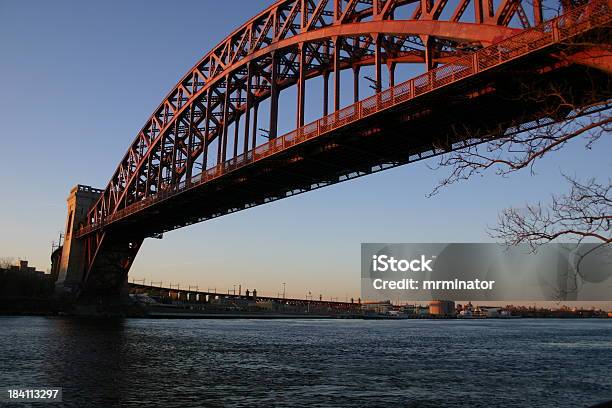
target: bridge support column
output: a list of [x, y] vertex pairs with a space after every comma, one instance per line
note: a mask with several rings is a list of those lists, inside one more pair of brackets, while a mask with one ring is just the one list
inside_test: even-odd
[[375, 48], [375, 56], [374, 60], [375, 62], [375, 92], [380, 93], [382, 89], [382, 74], [381, 70], [382, 62], [382, 56], [381, 35], [376, 33], [374, 36]]
[[253, 111], [253, 117], [252, 136], [252, 140], [251, 145], [252, 143], [252, 149], [254, 149], [257, 145], [257, 135], [258, 127], [257, 129], [258, 123], [258, 111], [259, 105], [256, 101], [254, 104]]
[[482, 24], [484, 20], [483, 11], [483, 5], [482, 0], [474, 0], [474, 18], [476, 23]]
[[273, 52], [271, 58], [272, 59], [271, 66], [271, 78], [270, 105], [269, 135], [270, 140], [277, 138], [278, 122], [278, 107], [279, 97], [278, 74], [278, 57], [276, 53], [277, 52]]
[[394, 87], [395, 85], [395, 77], [396, 63], [392, 62], [390, 63], [388, 63], [389, 79], [389, 87]]
[[85, 240], [80, 240], [74, 237], [74, 232], [78, 230], [80, 224], [86, 220], [88, 210], [95, 203], [102, 193], [102, 190], [95, 189], [91, 187], [82, 185], [76, 185], [71, 191], [67, 200], [68, 214], [59, 268], [58, 278], [56, 282], [55, 291], [58, 296], [75, 296], [80, 288], [85, 270]]
[[305, 83], [306, 61], [306, 45], [301, 43], [299, 50], [299, 76], [297, 84], [297, 118], [296, 129], [304, 126], [305, 98]]
[[354, 66], [353, 69], [353, 88], [354, 103], [357, 103], [359, 100], [359, 82], [360, 66]]
[[326, 70], [323, 74], [323, 116], [327, 116], [329, 113], [329, 79], [330, 75], [329, 71]]
[[340, 62], [341, 64], [340, 55], [341, 41], [342, 41], [341, 37], [335, 37], [334, 40], [333, 63], [334, 71], [334, 112], [340, 111], [340, 101], [341, 71]]
[[[234, 158], [238, 156], [239, 139], [240, 127], [240, 120], [241, 116], [240, 113], [236, 113], [236, 115], [234, 121], [234, 135], [233, 156]], [[237, 94], [237, 101], [238, 99], [237, 105], [240, 105], [242, 97], [242, 94], [241, 89], [238, 89]]]
[[218, 164], [224, 163], [227, 159], [227, 144], [229, 123], [229, 111], [230, 97], [231, 91], [230, 84], [231, 80], [230, 75], [226, 75], [226, 89], [223, 106], [223, 117], [222, 130], [219, 134], [220, 136], [218, 148]]
[[[211, 157], [212, 152], [209, 152], [209, 147], [210, 143], [208, 135], [210, 134], [210, 126], [212, 113], [211, 110], [211, 105], [212, 92], [211, 88], [208, 88], [206, 96], [206, 113], [204, 121], [205, 121], [205, 130], [203, 144], [203, 148], [202, 169], [204, 170], [208, 168], [208, 162], [210, 155]], [[218, 135], [216, 139], [219, 139]]]
[[433, 39], [428, 35], [422, 35], [421, 38], [424, 44], [425, 48], [425, 62], [427, 71], [434, 69], [438, 65], [434, 61], [434, 48]]
[[[250, 122], [252, 102], [252, 78], [253, 64], [249, 63], [247, 66], [247, 80], [246, 87], [245, 110], [244, 130], [243, 147], [243, 153], [245, 157], [249, 149], [249, 142]], [[256, 147], [253, 144], [252, 148]]]
[[543, 14], [542, 1], [540, 0], [534, 0], [533, 3], [533, 10], [534, 22], [536, 25], [542, 23], [543, 21]]

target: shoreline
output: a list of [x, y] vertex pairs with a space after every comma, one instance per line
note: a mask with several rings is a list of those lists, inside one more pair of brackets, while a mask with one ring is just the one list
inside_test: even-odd
[[612, 320], [611, 318], [603, 316], [523, 316], [501, 317], [483, 317], [471, 318], [449, 317], [404, 317], [368, 315], [346, 315], [342, 316], [286, 313], [261, 314], [255, 313], [172, 313], [159, 313], [137, 314], [130, 313], [108, 314], [103, 313], [97, 314], [86, 314], [59, 312], [0, 312], [0, 317], [56, 317], [79, 318], [114, 318], [137, 319], [168, 320], [200, 319], [207, 320], [239, 319], [258, 320], [282, 320], [295, 319], [318, 320], [389, 320], [393, 321], [416, 320], [461, 321], [506, 320], [512, 321], [522, 319], [528, 319], [545, 320], [549, 319], [564, 320]]

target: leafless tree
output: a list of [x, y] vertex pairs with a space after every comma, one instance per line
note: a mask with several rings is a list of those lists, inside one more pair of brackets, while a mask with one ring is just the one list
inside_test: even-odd
[[[533, 173], [536, 162], [545, 155], [560, 149], [573, 139], [581, 136], [586, 140], [585, 147], [590, 150], [594, 143], [604, 135], [609, 133], [612, 129], [612, 118], [609, 108], [584, 117], [586, 110], [581, 108], [581, 112], [572, 115], [569, 119], [562, 122], [556, 122], [531, 130], [521, 132], [521, 126], [514, 129], [510, 134], [492, 140], [485, 144], [474, 144], [441, 157], [436, 168], [445, 167], [450, 169], [450, 174], [441, 180], [430, 195], [435, 195], [445, 186], [482, 174], [488, 170], [493, 170], [497, 175], [506, 176], [514, 172], [527, 168]], [[536, 126], [541, 125], [532, 123], [524, 126]]]
[[570, 186], [570, 192], [562, 195], [553, 195], [552, 201], [549, 206], [544, 206], [540, 203], [529, 205], [524, 209], [518, 209], [512, 208], [506, 209], [500, 214], [498, 226], [491, 229], [491, 233], [494, 237], [504, 241], [508, 245], [528, 244], [534, 249], [539, 245], [553, 240], [560, 237], [571, 238], [579, 242], [589, 238], [602, 244], [612, 244], [612, 180], [608, 179], [606, 183], [599, 183], [593, 177], [585, 182], [579, 182], [574, 177], [564, 176]]
[[[506, 178], [516, 171], [527, 170], [535, 174], [535, 166], [541, 158], [563, 148], [570, 142], [581, 140], [585, 148], [590, 150], [604, 137], [612, 135], [612, 76], [599, 74], [586, 78], [588, 85], [583, 93], [577, 97], [565, 84], [552, 83], [537, 87], [525, 84], [518, 89], [517, 98], [530, 106], [540, 106], [539, 119], [529, 120], [523, 116], [497, 133], [489, 136], [471, 133], [469, 129], [455, 128], [454, 132], [466, 141], [466, 146], [440, 157], [436, 167], [449, 169], [449, 173], [435, 187], [429, 195], [435, 195], [446, 186], [490, 172]], [[527, 205], [526, 209], [509, 208], [501, 212], [497, 226], [489, 230], [490, 236], [504, 241], [508, 245], [529, 244], [534, 251], [538, 245], [560, 238], [581, 242], [587, 239], [607, 245], [611, 243], [612, 197], [612, 179], [599, 180], [595, 177], [583, 181], [564, 175], [569, 185], [569, 193], [553, 195], [551, 203], [544, 205], [540, 203]], [[590, 44], [576, 43], [567, 48], [566, 55], [570, 55], [575, 48], [588, 49]]]
[[14, 265], [15, 259], [16, 258], [10, 257], [0, 257], [0, 269], [7, 269], [12, 265]]
[[[603, 138], [612, 136], [612, 97], [603, 98], [597, 87], [602, 87], [604, 96], [611, 90], [610, 82], [603, 84], [593, 81], [592, 86], [593, 93], [580, 100], [573, 99], [568, 92], [552, 84], [542, 89], [522, 89], [519, 95], [527, 101], [544, 107], [540, 119], [530, 122], [521, 118], [512, 126], [503, 130], [500, 136], [494, 135], [481, 144], [483, 138], [481, 134], [466, 138], [468, 142], [466, 147], [440, 157], [437, 168], [448, 168], [449, 172], [432, 191], [432, 196], [446, 186], [489, 172], [505, 177], [519, 171], [535, 172], [535, 166], [541, 158], [565, 147], [571, 142], [581, 142], [587, 150], [592, 150]], [[592, 280], [581, 268], [586, 257], [599, 249], [612, 243], [612, 179], [608, 175], [581, 180], [576, 177], [563, 174], [569, 188], [566, 193], [554, 193], [549, 203], [528, 204], [523, 208], [507, 208], [499, 213], [497, 225], [488, 229], [489, 236], [510, 246], [526, 244], [535, 252], [540, 245], [553, 241], [573, 241], [577, 244], [572, 257], [567, 259], [572, 265], [565, 277], [566, 284], [557, 288], [556, 299], [560, 301], [570, 298], [580, 291], [583, 284]], [[583, 241], [599, 243], [585, 250], [578, 249]], [[460, 128], [457, 133], [467, 131]]]

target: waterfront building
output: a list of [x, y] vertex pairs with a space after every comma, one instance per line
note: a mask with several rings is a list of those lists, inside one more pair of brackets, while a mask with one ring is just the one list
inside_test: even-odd
[[455, 306], [455, 302], [446, 300], [432, 300], [429, 304], [429, 314], [434, 317], [454, 317], [456, 313]]
[[48, 296], [52, 291], [55, 278], [53, 275], [38, 270], [34, 267], [29, 266], [27, 260], [20, 260], [4, 269], [0, 269], [0, 297], [35, 297]]
[[393, 310], [393, 306], [390, 300], [384, 301], [368, 301], [362, 303], [362, 308], [366, 313], [383, 314], [389, 314], [390, 311]]

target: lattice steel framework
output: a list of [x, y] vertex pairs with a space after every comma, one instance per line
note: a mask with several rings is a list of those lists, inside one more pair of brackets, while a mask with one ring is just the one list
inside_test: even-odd
[[[215, 155], [214, 164], [228, 160], [254, 147], [258, 124], [254, 123], [259, 105], [264, 99], [271, 98], [268, 128], [270, 139], [276, 138], [279, 91], [290, 86], [298, 86], [296, 127], [304, 126], [304, 80], [323, 75], [326, 88], [333, 73], [333, 110], [340, 109], [341, 71], [351, 67], [356, 78], [362, 65], [375, 65], [375, 83], [379, 91], [382, 83], [381, 70], [384, 63], [389, 69], [392, 86], [395, 64], [404, 62], [423, 63], [430, 68], [471, 50], [515, 34], [517, 29], [506, 28], [515, 15], [526, 28], [531, 24], [524, 9], [532, 8], [533, 20], [538, 24], [543, 17], [540, 2], [505, 0], [494, 10], [492, 1], [471, 0], [474, 16], [471, 23], [461, 22], [471, 1], [462, 0], [455, 7], [447, 22], [439, 19], [449, 5], [446, 0], [416, 2], [403, 0], [293, 0], [277, 2], [237, 30], [202, 59], [173, 89], [149, 119], [130, 147], [107, 186], [101, 199], [90, 212], [90, 221], [95, 224], [114, 212], [164, 189], [193, 177], [194, 169], [201, 170], [210, 167], [210, 156]], [[403, 7], [412, 6], [412, 19], [395, 21], [394, 15]], [[245, 123], [243, 132], [237, 125], [232, 136], [227, 129], [242, 116]], [[328, 114], [328, 101], [322, 101], [324, 115]], [[233, 137], [233, 151], [227, 151], [228, 140]], [[214, 139], [220, 141], [213, 152], [210, 147]], [[359, 100], [359, 91], [355, 87], [355, 101]]]
[[[86, 269], [128, 270], [144, 238], [137, 236], [108, 244], [102, 260], [97, 259], [104, 242], [109, 240], [103, 226], [179, 189], [203, 182], [240, 165], [260, 159], [301, 140], [361, 118], [368, 114], [416, 96], [423, 92], [470, 75], [523, 53], [555, 39], [553, 32], [526, 30], [535, 34], [515, 41], [521, 48], [512, 49], [508, 41], [527, 28], [541, 23], [544, 17], [540, 0], [502, 0], [495, 7], [492, 0], [461, 0], [452, 5], [445, 0], [280, 0], [247, 22], [213, 49], [184, 76], [158, 107], [132, 143], [97, 203], [89, 211], [87, 222], [77, 234], [85, 239], [88, 258]], [[289, 87], [296, 87], [296, 132], [277, 138], [279, 92]], [[326, 117], [305, 127], [306, 80], [322, 76], [323, 100], [318, 101]], [[394, 76], [396, 65], [404, 63], [424, 64], [429, 73], [396, 87]], [[376, 97], [359, 102], [360, 68], [373, 65]], [[352, 70], [354, 105], [340, 110], [341, 74], [345, 70]], [[257, 133], [262, 121], [258, 109], [266, 99], [269, 103], [269, 114], [266, 122], [269, 141], [258, 147]], [[382, 92], [383, 67], [388, 70], [389, 91]], [[492, 44], [502, 44], [505, 39], [509, 49], [483, 48]], [[404, 14], [411, 18], [395, 19]], [[331, 90], [332, 105], [327, 100]]]

